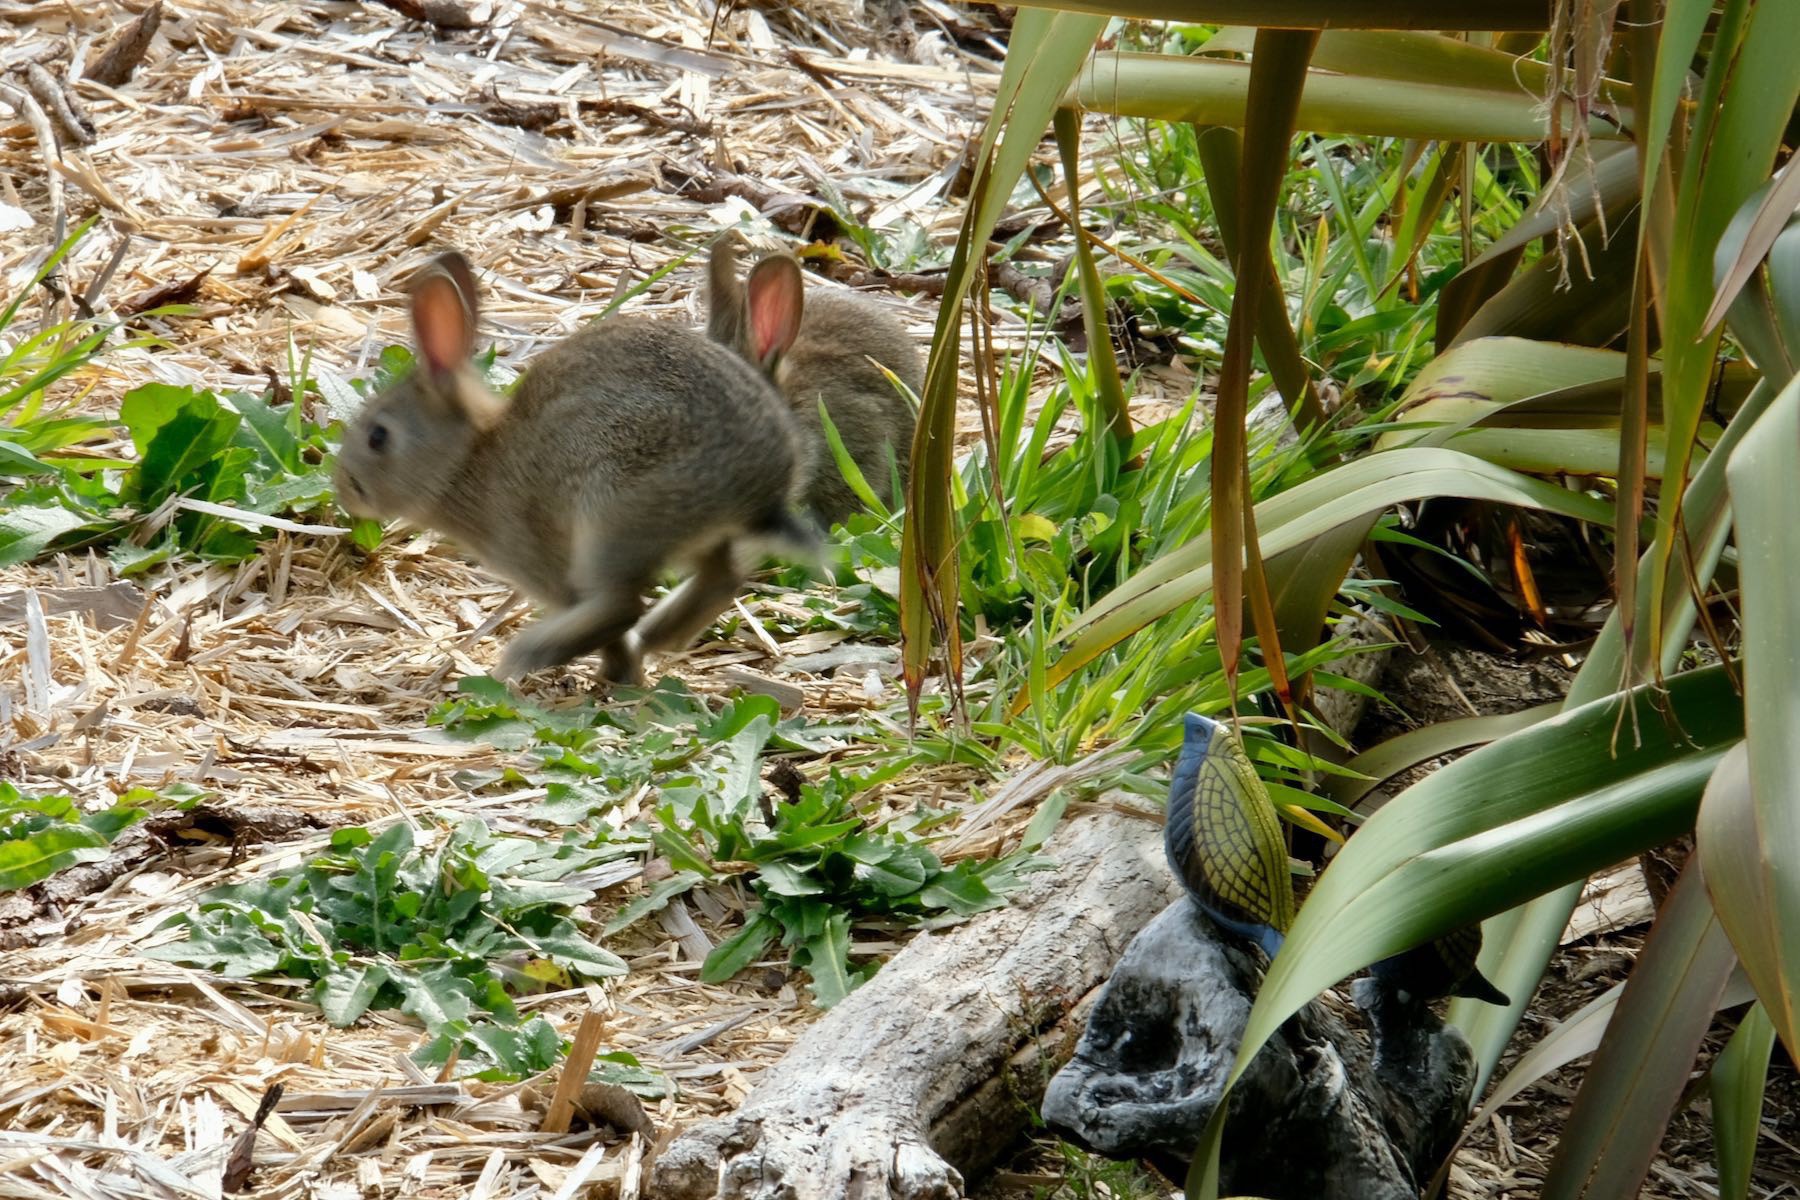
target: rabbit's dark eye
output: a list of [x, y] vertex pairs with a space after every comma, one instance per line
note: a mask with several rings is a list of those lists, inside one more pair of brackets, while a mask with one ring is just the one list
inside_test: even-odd
[[380, 423], [376, 423], [370, 427], [367, 437], [367, 445], [371, 451], [379, 453], [384, 449], [388, 442], [389, 432], [386, 426]]

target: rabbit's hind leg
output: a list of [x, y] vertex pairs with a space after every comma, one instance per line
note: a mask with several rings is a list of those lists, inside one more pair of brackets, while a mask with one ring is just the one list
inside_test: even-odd
[[695, 572], [648, 612], [634, 631], [632, 640], [645, 649], [676, 650], [684, 647], [708, 627], [736, 596], [745, 578], [734, 560], [732, 540], [725, 539], [695, 557]]
[[643, 613], [644, 595], [667, 550], [666, 544], [650, 539], [590, 536], [578, 539], [571, 579], [578, 600], [571, 606], [551, 613], [524, 630], [506, 647], [497, 676], [509, 680], [598, 651], [603, 652], [603, 669], [611, 682], [635, 683], [640, 681], [639, 656], [627, 635]]

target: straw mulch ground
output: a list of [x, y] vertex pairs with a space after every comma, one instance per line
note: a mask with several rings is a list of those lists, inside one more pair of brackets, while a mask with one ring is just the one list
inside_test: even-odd
[[[397, 282], [438, 248], [460, 247], [482, 270], [485, 331], [512, 365], [599, 313], [618, 293], [753, 209], [740, 186], [820, 201], [834, 189], [855, 212], [954, 228], [960, 209], [945, 196], [998, 64], [982, 18], [920, 8], [904, 30], [831, 3], [742, 11], [718, 22], [698, 5], [498, 3], [480, 30], [440, 32], [377, 4], [176, 0], [131, 82], [78, 88], [98, 135], [60, 164], [69, 221], [104, 214], [67, 274], [85, 288], [125, 236], [130, 244], [98, 303], [107, 307], [209, 270], [186, 316], [156, 323], [168, 347], [106, 357], [92, 400], [105, 406], [144, 380], [258, 391], [289, 374], [290, 346], [343, 376], [367, 375], [380, 348], [406, 338]], [[424, 719], [462, 675], [485, 673], [525, 614], [507, 589], [422, 536], [368, 561], [344, 540], [278, 532], [267, 553], [237, 569], [188, 565], [150, 581], [151, 607], [128, 598], [107, 615], [58, 614], [56, 598], [113, 583], [103, 558], [9, 572], [8, 587], [36, 586], [48, 615], [17, 613], [2, 626], [8, 778], [85, 797], [184, 780], [212, 790], [235, 827], [179, 831], [115, 879], [76, 870], [58, 901], [0, 897], [6, 1012], [0, 1016], [0, 1195], [197, 1196], [216, 1191], [226, 1148], [276, 1079], [287, 1094], [259, 1141], [257, 1184], [270, 1195], [573, 1195], [585, 1177], [630, 1200], [641, 1183], [646, 1138], [540, 1137], [543, 1098], [517, 1089], [437, 1084], [406, 1060], [420, 1033], [393, 1014], [334, 1031], [281, 988], [228, 982], [135, 957], [159, 923], [206, 888], [301, 860], [338, 824], [420, 819], [445, 804], [470, 807], [453, 774], [512, 762], [512, 755], [437, 740]], [[606, 1015], [604, 1048], [630, 1050], [677, 1082], [678, 1098], [651, 1108], [657, 1129], [732, 1106], [813, 1012], [800, 980], [756, 970], [728, 988], [696, 981], [707, 938], [687, 911], [620, 940], [632, 973], [606, 986], [529, 1001], [568, 1032], [590, 1006]], [[782, 599], [749, 597], [740, 635], [665, 664], [703, 692], [724, 692], [732, 667], [748, 667], [802, 689], [813, 715], [895, 701], [891, 664], [839, 680], [803, 658], [830, 649], [835, 634], [775, 642], [761, 631]], [[90, 64], [124, 6], [0, 4], [0, 69], [67, 46]], [[37, 226], [0, 235], [7, 294], [50, 235], [42, 163], [26, 127], [0, 127], [0, 203], [35, 214]], [[686, 265], [631, 302], [632, 310], [697, 324], [697, 264]], [[891, 797], [967, 795], [967, 771], [914, 772]], [[881, 292], [904, 323], [928, 337], [934, 304]], [[496, 826], [536, 800], [520, 794], [480, 808]]]
[[[724, 988], [698, 983], [698, 959], [733, 914], [680, 911], [621, 940], [632, 973], [602, 986], [529, 1000], [568, 1033], [588, 1010], [604, 1015], [604, 1046], [632, 1051], [680, 1085], [644, 1136], [542, 1135], [543, 1089], [440, 1083], [408, 1062], [419, 1031], [387, 1014], [335, 1031], [283, 987], [224, 980], [138, 958], [162, 921], [206, 888], [303, 860], [336, 824], [410, 820], [471, 801], [452, 777], [511, 757], [437, 739], [424, 718], [462, 675], [485, 672], [524, 613], [507, 590], [422, 535], [366, 560], [340, 539], [277, 530], [266, 554], [236, 569], [185, 564], [149, 580], [150, 601], [117, 590], [102, 558], [10, 572], [0, 616], [0, 777], [91, 799], [132, 786], [193, 782], [217, 794], [219, 815], [102, 868], [71, 871], [50, 887], [0, 898], [0, 1188], [5, 1196], [216, 1196], [228, 1149], [274, 1080], [287, 1094], [257, 1142], [259, 1195], [573, 1196], [592, 1183], [626, 1200], [639, 1194], [647, 1154], [682, 1121], [731, 1107], [813, 1013], [795, 979], [759, 970]], [[942, 240], [957, 222], [956, 169], [997, 75], [1005, 22], [941, 3], [743, 7], [715, 21], [705, 5], [466, 0], [482, 27], [436, 30], [377, 3], [169, 0], [147, 58], [129, 83], [75, 89], [96, 127], [92, 145], [69, 145], [56, 173], [69, 217], [104, 216], [67, 273], [83, 287], [122, 256], [95, 303], [118, 310], [207, 273], [184, 297], [196, 312], [154, 324], [166, 347], [111, 354], [90, 381], [97, 406], [148, 380], [259, 391], [300, 352], [344, 377], [368, 373], [377, 351], [405, 336], [396, 284], [434, 249], [460, 247], [483, 272], [486, 333], [516, 365], [694, 244], [773, 196], [840, 197], [866, 221], [915, 222]], [[743, 667], [800, 688], [812, 714], [893, 704], [892, 667], [842, 680], [807, 665], [836, 635], [776, 642], [765, 630], [782, 597], [748, 597], [739, 634], [662, 665], [704, 692], [723, 693]], [[91, 63], [111, 30], [142, 4], [0, 0], [0, 78], [22, 78], [27, 62]], [[0, 125], [0, 215], [32, 213], [34, 227], [0, 226], [0, 272], [10, 296], [49, 235], [45, 163], [28, 129]], [[630, 308], [694, 323], [700, 318], [691, 264], [657, 282]], [[967, 795], [968, 771], [918, 770], [890, 787], [892, 803]], [[1522, 1197], [1486, 1159], [1465, 1155], [1475, 1194]], [[928, 298], [879, 293], [923, 339], [936, 310]], [[500, 825], [534, 796], [483, 800], [479, 814]]]

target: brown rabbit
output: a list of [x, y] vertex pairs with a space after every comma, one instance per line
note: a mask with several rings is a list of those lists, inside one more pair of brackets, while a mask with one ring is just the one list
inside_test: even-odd
[[[738, 356], [682, 325], [620, 316], [590, 325], [535, 358], [509, 398], [492, 392], [471, 365], [478, 310], [469, 262], [455, 252], [443, 254], [415, 277], [410, 297], [417, 363], [412, 373], [367, 402], [347, 428], [333, 476], [341, 504], [356, 516], [405, 519], [449, 535], [483, 565], [513, 582], [551, 611], [509, 643], [497, 673], [510, 679], [599, 651], [609, 680], [638, 682], [643, 649], [678, 649], [702, 631], [731, 601], [746, 576], [733, 550], [759, 539], [805, 545], [812, 535], [790, 513], [804, 441], [776, 390]], [[765, 339], [790, 340], [800, 318], [797, 266], [789, 309], [770, 303], [760, 312]], [[645, 615], [644, 595], [660, 571], [675, 566], [690, 568], [692, 575]]]
[[915, 421], [911, 407], [870, 359], [885, 366], [917, 394], [923, 386], [923, 367], [915, 344], [894, 319], [880, 307], [852, 295], [815, 290], [806, 298], [797, 334], [785, 342], [772, 335], [786, 333], [784, 323], [759, 315], [764, 307], [783, 313], [799, 302], [787, 293], [801, 281], [798, 265], [790, 254], [774, 254], [760, 260], [750, 273], [747, 285], [739, 283], [737, 268], [738, 235], [730, 233], [715, 243], [708, 266], [708, 336], [732, 348], [774, 380], [811, 442], [801, 496], [814, 517], [829, 527], [862, 506], [837, 467], [817, 411], [821, 399], [843, 444], [877, 496], [889, 490], [889, 451], [905, 482]]

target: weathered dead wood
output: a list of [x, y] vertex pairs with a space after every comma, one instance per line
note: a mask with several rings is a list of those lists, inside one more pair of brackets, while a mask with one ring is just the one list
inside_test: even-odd
[[804, 1032], [782, 1060], [767, 1070], [737, 1114], [691, 1126], [657, 1159], [652, 1193], [667, 1200], [700, 1200], [713, 1196], [804, 1200], [888, 1196], [913, 1200], [961, 1195], [963, 1176], [1005, 1145], [1082, 1025], [1077, 1008], [1104, 980], [1133, 936], [1174, 897], [1177, 888], [1162, 860], [1158, 824], [1108, 810], [1069, 822], [1046, 851], [1060, 864], [1009, 907], [980, 916], [946, 934], [916, 937], [869, 982]]
[[115, 87], [127, 82], [143, 59], [160, 24], [163, 8], [161, 0], [155, 0], [139, 16], [122, 27], [91, 69], [86, 72], [86, 77], [100, 84]]
[[95, 139], [95, 127], [80, 100], [43, 66], [37, 63], [29, 63], [22, 70], [27, 87], [48, 113], [53, 115], [71, 141], [79, 145], [91, 145]]
[[[52, 617], [72, 612], [84, 613], [97, 629], [104, 630], [130, 625], [143, 608], [146, 597], [142, 590], [130, 582], [120, 581], [100, 587], [36, 588], [44, 616]], [[0, 626], [24, 623], [27, 611], [26, 590], [21, 588], [0, 592]]]
[[0, 80], [0, 100], [14, 108], [32, 130], [39, 155], [44, 166], [51, 225], [51, 247], [60, 246], [66, 234], [66, 220], [63, 203], [60, 172], [61, 152], [47, 115], [37, 100], [27, 91]]

